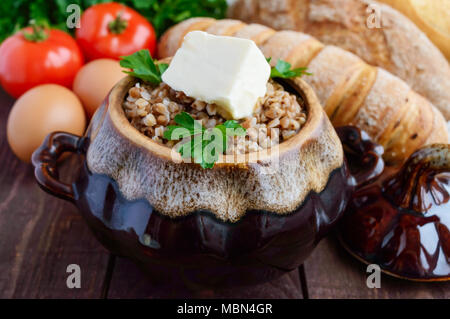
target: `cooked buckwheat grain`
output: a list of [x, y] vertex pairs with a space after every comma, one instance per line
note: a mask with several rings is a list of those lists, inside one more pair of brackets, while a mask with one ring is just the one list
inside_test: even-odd
[[[216, 105], [207, 103], [187, 96], [182, 92], [173, 90], [167, 84], [162, 83], [156, 87], [137, 82], [135, 86], [129, 89], [128, 95], [123, 104], [124, 111], [131, 124], [142, 133], [161, 144], [171, 147], [177, 142], [164, 139], [163, 135], [167, 125], [176, 125], [174, 119], [175, 115], [183, 111], [189, 113], [194, 119], [198, 120], [207, 128], [212, 128], [226, 120], [218, 114]], [[238, 121], [248, 131], [244, 138], [235, 137], [230, 139], [226, 154], [240, 154], [259, 151], [275, 145], [294, 136], [306, 121], [306, 115], [302, 99], [286, 91], [279, 83], [269, 80], [266, 95], [258, 101], [252, 116]]]

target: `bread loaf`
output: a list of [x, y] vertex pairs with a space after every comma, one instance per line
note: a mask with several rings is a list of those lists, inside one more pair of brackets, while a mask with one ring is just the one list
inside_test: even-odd
[[389, 5], [402, 13], [415, 23], [441, 51], [446, 57], [449, 62], [450, 60], [450, 1], [446, 0], [377, 0]]
[[[401, 13], [387, 5], [369, 0], [236, 0], [229, 8], [228, 16], [250, 23], [260, 23], [278, 30], [296, 30], [312, 35], [324, 44], [335, 45], [354, 53], [371, 65], [379, 66], [402, 79], [418, 93], [422, 95], [434, 104], [442, 113], [446, 119], [450, 121], [450, 67], [448, 62], [439, 50], [417, 26]], [[401, 0], [402, 3], [411, 0]], [[379, 20], [379, 29], [376, 25]], [[449, 43], [442, 44], [448, 47]]]
[[271, 57], [274, 64], [279, 58], [289, 62], [296, 68], [306, 66], [313, 75], [304, 77], [305, 81], [313, 88], [326, 112], [335, 126], [348, 125], [355, 125], [364, 130], [376, 141], [385, 147], [385, 159], [392, 164], [402, 162], [415, 150], [423, 145], [436, 142], [448, 142], [448, 135], [445, 120], [439, 111], [428, 101], [416, 93], [402, 80], [382, 69], [368, 65], [354, 54], [334, 46], [326, 46], [311, 36], [295, 31], [275, 31], [267, 27], [256, 24], [247, 25], [235, 20], [221, 20], [217, 22], [201, 24], [197, 18], [185, 21], [171, 28], [162, 36], [159, 46], [159, 57], [166, 57], [174, 55], [185, 34], [193, 30], [213, 30], [217, 34], [226, 34], [254, 40], [266, 57]]

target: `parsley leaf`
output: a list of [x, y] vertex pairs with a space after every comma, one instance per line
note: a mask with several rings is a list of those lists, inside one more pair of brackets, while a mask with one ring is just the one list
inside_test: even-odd
[[218, 19], [222, 19], [226, 17], [227, 4], [227, 0], [146, 0], [152, 3], [151, 4], [148, 9], [140, 10], [140, 13], [150, 20], [159, 36], [160, 35], [171, 26], [192, 17], [212, 17]]
[[169, 65], [165, 63], [158, 63], [157, 66], [161, 75], [166, 71]]
[[[273, 78], [287, 78], [300, 77], [303, 75], [312, 75], [312, 73], [307, 72], [307, 68], [305, 67], [293, 69], [291, 69], [292, 65], [289, 63], [280, 59], [279, 58], [275, 67], [271, 67], [271, 73], [270, 77]], [[272, 58], [268, 57], [270, 58], [266, 58], [267, 62], [270, 63]]]
[[151, 83], [157, 85], [162, 82], [161, 76], [164, 71], [168, 68], [168, 64], [161, 63], [155, 64], [148, 50], [145, 49], [138, 51], [131, 55], [121, 57], [120, 65], [125, 68], [132, 69], [132, 71], [123, 71], [123, 72]]
[[192, 116], [185, 112], [181, 112], [175, 116], [174, 120], [179, 126], [172, 125], [167, 127], [163, 135], [166, 140], [173, 140], [186, 139], [186, 141], [181, 143], [177, 151], [180, 153], [183, 158], [193, 158], [194, 162], [200, 164], [203, 169], [212, 168], [219, 158], [219, 154], [223, 154], [226, 150], [228, 145], [228, 137], [233, 136], [245, 136], [246, 131], [236, 120], [230, 120], [218, 125], [211, 129], [207, 129], [202, 126], [199, 121], [195, 121]]
[[246, 130], [235, 120], [228, 120], [222, 124], [216, 125], [215, 129], [220, 131], [221, 136], [223, 136], [223, 140], [222, 141], [223, 145], [222, 147], [225, 151], [227, 147], [227, 138], [228, 134], [227, 133], [227, 129], [228, 129], [233, 132], [234, 136], [245, 136], [246, 132]]
[[190, 130], [194, 130], [195, 124], [195, 120], [189, 114], [185, 112], [180, 112], [182, 113], [177, 114], [174, 119], [177, 124], [181, 125], [181, 126]]

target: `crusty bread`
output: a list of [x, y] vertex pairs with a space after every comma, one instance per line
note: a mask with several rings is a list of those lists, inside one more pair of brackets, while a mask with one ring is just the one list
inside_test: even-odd
[[234, 34], [234, 36], [241, 38], [249, 39], [254, 41], [257, 45], [259, 45], [263, 43], [270, 37], [274, 34], [276, 33], [276, 31], [268, 27], [258, 24], [249, 24], [242, 28]]
[[[173, 28], [169, 30], [162, 35], [158, 49], [158, 58], [169, 57], [164, 53], [169, 52], [175, 52], [181, 44], [184, 37], [188, 32], [196, 30], [205, 30], [214, 23], [216, 23], [216, 20], [211, 18], [193, 18], [184, 21], [178, 24], [181, 27], [177, 28]], [[170, 37], [170, 41], [166, 40]]]
[[240, 30], [241, 28], [245, 27], [246, 24], [239, 20], [225, 19], [221, 19], [223, 20], [219, 20], [204, 30], [210, 34], [217, 35], [230, 36], [234, 34]]
[[[313, 75], [304, 77], [305, 81], [313, 88], [334, 126], [351, 124], [363, 129], [376, 141], [385, 147], [385, 159], [392, 164], [404, 161], [414, 150], [427, 143], [448, 141], [447, 127], [442, 114], [428, 101], [413, 91], [407, 84], [397, 77], [380, 68], [368, 65], [356, 55], [335, 46], [326, 46], [311, 36], [296, 31], [274, 31], [269, 28], [255, 24], [242, 26], [234, 21], [227, 20], [226, 22], [218, 22], [218, 27], [213, 23], [198, 29], [224, 30], [227, 35], [240, 36], [256, 40], [265, 57], [272, 57], [272, 64], [281, 59], [290, 62], [294, 68], [306, 66]], [[171, 28], [161, 39], [159, 57], [166, 57], [174, 55], [185, 34], [195, 29], [190, 19]], [[240, 25], [235, 34], [229, 34], [227, 25]], [[199, 25], [198, 20], [194, 20], [195, 24]]]
[[450, 62], [450, 1], [446, 0], [377, 0], [389, 5], [405, 15], [418, 26], [421, 30], [425, 32], [429, 38], [443, 53]]
[[[416, 25], [402, 14], [389, 6], [369, 0], [236, 0], [229, 10], [228, 15], [248, 23], [260, 23], [278, 30], [294, 30], [304, 32], [315, 37], [324, 44], [335, 45], [354, 53], [371, 65], [379, 66], [398, 76], [411, 86], [415, 91], [428, 99], [440, 110], [446, 119], [450, 121], [450, 67], [447, 60], [439, 50]], [[380, 10], [380, 28], [368, 28], [368, 21], [375, 22], [371, 18], [376, 17], [374, 3]], [[443, 45], [450, 46], [446, 41]]]

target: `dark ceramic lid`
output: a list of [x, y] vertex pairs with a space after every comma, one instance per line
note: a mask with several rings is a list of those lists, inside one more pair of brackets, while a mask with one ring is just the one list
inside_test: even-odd
[[385, 177], [363, 187], [356, 191], [350, 203], [340, 228], [340, 237], [345, 247], [354, 255], [365, 262], [378, 264], [385, 272], [398, 277], [414, 280], [428, 281], [449, 280], [450, 274], [450, 145], [442, 144], [434, 144], [416, 151], [401, 168], [394, 174], [385, 173]]

